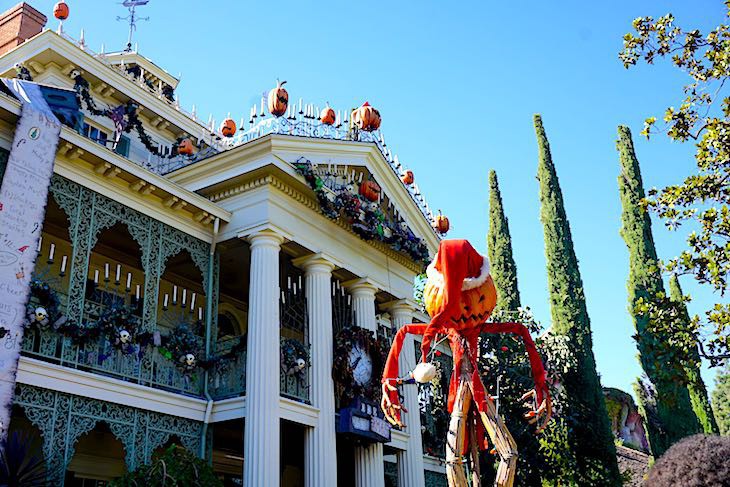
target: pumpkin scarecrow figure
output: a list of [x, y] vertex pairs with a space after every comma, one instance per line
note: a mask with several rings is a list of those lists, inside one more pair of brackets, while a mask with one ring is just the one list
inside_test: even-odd
[[[384, 370], [382, 382], [383, 396], [381, 406], [387, 419], [393, 424], [402, 427], [398, 386], [404, 383], [429, 381], [435, 376], [435, 367], [429, 361], [433, 340], [440, 336], [449, 341], [453, 356], [454, 367], [449, 388], [448, 407], [450, 418], [446, 450], [446, 466], [449, 487], [467, 487], [468, 481], [464, 467], [467, 451], [471, 458], [472, 486], [480, 485], [478, 451], [487, 449], [488, 436], [500, 461], [495, 482], [497, 487], [510, 487], [514, 485], [517, 462], [517, 445], [496, 411], [495, 405], [481, 380], [477, 363], [479, 334], [484, 333], [511, 333], [519, 336], [525, 343], [536, 387], [522, 397], [530, 410], [524, 415], [530, 423], [537, 424], [537, 434], [546, 426], [552, 413], [549, 393], [542, 361], [526, 327], [518, 323], [486, 323], [496, 304], [497, 293], [489, 271], [488, 257], [480, 255], [467, 240], [443, 240], [433, 261], [427, 268], [427, 281], [424, 291], [424, 301], [432, 322], [425, 324], [409, 324], [401, 328], [395, 336]], [[405, 378], [398, 378], [398, 362], [404, 339], [408, 333], [423, 336], [421, 363]]]

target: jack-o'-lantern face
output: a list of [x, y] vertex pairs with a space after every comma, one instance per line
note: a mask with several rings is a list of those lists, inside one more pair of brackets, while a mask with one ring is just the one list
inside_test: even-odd
[[277, 79], [277, 86], [271, 90], [268, 95], [268, 108], [271, 114], [278, 117], [284, 114], [287, 110], [289, 97], [287, 90], [282, 87], [287, 82], [285, 81], [279, 82]]
[[230, 118], [226, 118], [222, 123], [220, 129], [221, 134], [226, 137], [232, 137], [236, 132], [237, 127], [236, 126], [235, 121]]
[[[473, 328], [482, 324], [489, 318], [496, 305], [497, 295], [495, 285], [490, 275], [482, 285], [468, 290], [462, 290], [460, 294], [460, 307], [462, 314], [457, 318], [452, 320], [452, 324], [455, 329], [464, 329]], [[444, 292], [442, 283], [436, 284], [429, 279], [425, 285], [424, 294], [424, 300], [428, 314], [433, 317], [443, 310]]]
[[188, 138], [184, 138], [186, 139], [181, 140], [178, 146], [178, 153], [182, 155], [189, 155], [193, 154], [194, 148], [192, 141]]

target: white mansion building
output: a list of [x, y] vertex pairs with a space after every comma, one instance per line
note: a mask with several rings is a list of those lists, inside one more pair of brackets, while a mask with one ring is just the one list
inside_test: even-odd
[[[417, 187], [387, 146], [379, 130], [359, 130], [350, 122], [350, 110], [339, 110], [327, 121], [319, 108], [292, 100], [280, 116], [273, 115], [262, 100], [231, 134], [231, 119], [220, 127], [180, 108], [175, 96], [178, 80], [131, 47], [123, 51], [94, 53], [84, 42], [45, 28], [46, 16], [23, 2], [0, 15], [0, 77], [26, 77], [41, 85], [62, 126], [36, 268], [31, 305], [44, 307], [52, 322], [30, 324], [23, 340], [11, 428], [36, 434], [48, 469], [58, 486], [96, 486], [150, 461], [159, 450], [175, 443], [210, 461], [226, 486], [386, 486], [413, 487], [446, 485], [440, 447], [428, 444], [430, 416], [420, 412], [415, 386], [405, 391], [405, 430], [389, 429], [374, 399], [379, 389], [380, 350], [401, 324], [428, 320], [413, 300], [414, 281], [439, 245], [433, 217]], [[0, 92], [0, 180], [22, 104], [8, 92]], [[375, 338], [365, 343], [352, 338], [354, 327], [370, 330]], [[408, 342], [404, 367], [414, 366], [418, 344]]]

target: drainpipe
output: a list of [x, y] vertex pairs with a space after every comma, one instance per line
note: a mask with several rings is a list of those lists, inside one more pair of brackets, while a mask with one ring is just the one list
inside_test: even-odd
[[[220, 218], [215, 218], [213, 229], [213, 235], [210, 250], [208, 272], [208, 283], [206, 293], [206, 325], [205, 348], [205, 355], [207, 361], [210, 357], [212, 317], [213, 302], [213, 275], [215, 252], [220, 224]], [[207, 401], [202, 430], [201, 437], [200, 457], [205, 459], [207, 449], [206, 444], [207, 433], [214, 400], [208, 391], [209, 375], [208, 369], [204, 373], [204, 395]]]

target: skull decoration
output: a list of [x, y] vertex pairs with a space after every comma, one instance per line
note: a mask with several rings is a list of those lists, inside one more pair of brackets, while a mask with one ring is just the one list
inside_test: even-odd
[[35, 321], [36, 321], [43, 324], [47, 322], [48, 318], [48, 314], [47, 310], [43, 307], [37, 307], [35, 310], [34, 315]]
[[81, 75], [81, 73], [79, 70], [75, 69], [73, 69], [69, 74], [69, 76], [73, 79], [74, 79]]
[[184, 358], [185, 364], [189, 367], [194, 367], [196, 363], [196, 358], [194, 354], [189, 353], [184, 356]]
[[121, 330], [119, 333], [119, 341], [123, 344], [124, 344], [128, 343], [131, 337], [131, 334], [126, 330]]
[[407, 223], [403, 221], [403, 222], [400, 223], [401, 229], [402, 230], [407, 234], [409, 229]]
[[306, 361], [302, 358], [298, 358], [296, 361], [295, 369], [297, 372], [301, 371], [305, 368], [306, 364]]

